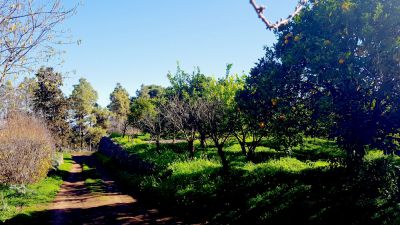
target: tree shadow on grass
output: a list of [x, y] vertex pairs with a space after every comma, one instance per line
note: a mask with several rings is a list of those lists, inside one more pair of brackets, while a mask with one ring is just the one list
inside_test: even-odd
[[[144, 207], [135, 200], [125, 195], [121, 195], [113, 180], [106, 177], [99, 179], [99, 175], [94, 170], [90, 169], [83, 172], [76, 168], [71, 171], [61, 174], [57, 174], [65, 178], [65, 182], [55, 201], [49, 209], [41, 211], [31, 212], [27, 214], [20, 214], [5, 222], [8, 225], [28, 224], [39, 225], [53, 224], [57, 225], [70, 224], [153, 224], [182, 224], [178, 220], [173, 217], [163, 216], [155, 209], [148, 207]], [[73, 156], [73, 160], [82, 166], [87, 164], [91, 167], [95, 167], [95, 163], [92, 156], [84, 155]], [[96, 182], [91, 182], [86, 181], [89, 179]]]
[[130, 224], [183, 224], [172, 217], [167, 217], [159, 216], [157, 210], [153, 209], [143, 209], [136, 203], [132, 203], [128, 204], [117, 204], [81, 209], [64, 209], [50, 210], [38, 212], [35, 212], [29, 215], [19, 215], [6, 222], [5, 225], [66, 225], [89, 224], [105, 224], [109, 225]]

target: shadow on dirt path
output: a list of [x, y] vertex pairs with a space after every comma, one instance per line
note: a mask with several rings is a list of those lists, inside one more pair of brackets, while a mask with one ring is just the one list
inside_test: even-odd
[[[89, 154], [73, 154], [73, 167], [54, 201], [46, 211], [38, 212], [28, 217], [23, 215], [18, 216], [7, 222], [7, 224], [38, 224], [43, 225], [47, 224], [58, 225], [99, 224], [108, 224], [112, 225], [127, 224], [185, 224], [174, 217], [162, 215], [157, 209], [150, 209], [145, 207], [132, 197], [128, 195], [121, 193], [113, 180], [108, 177], [106, 171], [98, 167], [95, 173], [90, 173], [89, 177], [83, 169], [83, 165], [88, 165], [93, 166], [95, 163], [93, 157]], [[97, 182], [97, 189], [93, 188], [84, 181], [89, 178]]]

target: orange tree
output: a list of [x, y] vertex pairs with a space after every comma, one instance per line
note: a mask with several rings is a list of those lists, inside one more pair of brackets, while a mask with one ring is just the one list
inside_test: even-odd
[[243, 114], [240, 120], [245, 120], [245, 126], [247, 126], [247, 130], [253, 137], [253, 141], [249, 144], [248, 156], [251, 156], [263, 136], [269, 136], [273, 141], [273, 145], [276, 149], [285, 151], [290, 154], [292, 148], [302, 142], [302, 133], [305, 129], [308, 119], [308, 112], [305, 108], [301, 88], [299, 81], [301, 75], [295, 70], [282, 64], [277, 58], [273, 49], [267, 49], [265, 57], [259, 60], [258, 64], [252, 70], [250, 74], [246, 79], [245, 88], [237, 93], [237, 100], [239, 109]]
[[[301, 88], [301, 92], [311, 101], [319, 101], [323, 98], [325, 110], [329, 110], [333, 120], [329, 132], [348, 153], [349, 163], [360, 162], [364, 155], [366, 147], [385, 149], [387, 153], [396, 150], [393, 135], [397, 133], [400, 125], [400, 1], [394, 0], [320, 0], [311, 2], [311, 6], [287, 26], [280, 29], [277, 33], [279, 39], [275, 46], [276, 57], [282, 65], [302, 75], [297, 78]], [[318, 104], [311, 104], [309, 108], [314, 111]], [[292, 76], [286, 73], [282, 75], [284, 80]]]

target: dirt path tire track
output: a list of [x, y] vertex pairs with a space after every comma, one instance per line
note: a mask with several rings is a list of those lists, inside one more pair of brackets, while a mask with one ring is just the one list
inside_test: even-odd
[[171, 216], [162, 216], [157, 209], [147, 209], [140, 204], [136, 199], [119, 191], [117, 186], [113, 180], [109, 178], [105, 172], [100, 167], [97, 171], [101, 178], [105, 187], [101, 193], [92, 193], [85, 185], [84, 178], [82, 175], [82, 167], [83, 163], [88, 164], [93, 164], [93, 157], [89, 154], [73, 154], [74, 163], [69, 176], [62, 186], [56, 198], [49, 208], [52, 212], [50, 224], [58, 225], [97, 224], [150, 224], [186, 224]]

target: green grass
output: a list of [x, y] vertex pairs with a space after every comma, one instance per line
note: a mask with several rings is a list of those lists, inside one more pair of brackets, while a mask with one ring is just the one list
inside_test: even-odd
[[280, 172], [291, 173], [299, 173], [305, 170], [309, 170], [319, 168], [327, 167], [331, 164], [325, 161], [320, 161], [312, 162], [314, 161], [304, 162], [299, 160], [295, 158], [287, 157], [283, 157], [285, 158], [276, 159], [268, 161], [263, 163], [255, 164], [250, 162], [246, 164], [243, 168], [245, 170], [249, 173], [267, 173], [272, 174]]
[[400, 211], [399, 199], [394, 196], [400, 196], [400, 189], [396, 186], [400, 181], [400, 172], [392, 172], [400, 163], [399, 157], [383, 155], [381, 151], [368, 151], [363, 164], [358, 171], [347, 170], [344, 165], [346, 153], [338, 147], [334, 141], [315, 138], [305, 138], [304, 143], [294, 148], [290, 155], [274, 149], [268, 139], [263, 140], [262, 145], [257, 148], [253, 162], [249, 162], [242, 154], [240, 146], [233, 139], [224, 147], [230, 166], [230, 171], [223, 171], [216, 149], [209, 143], [207, 149], [200, 149], [196, 141], [197, 150], [194, 159], [190, 159], [185, 147], [187, 143], [171, 144], [163, 144], [161, 154], [157, 153], [153, 144], [137, 143], [121, 137], [115, 137], [114, 141], [122, 145], [125, 150], [140, 156], [143, 160], [154, 163], [157, 167], [156, 172], [150, 174], [130, 173], [119, 169], [113, 161], [101, 154], [97, 154], [98, 160], [112, 169], [124, 187], [141, 193], [148, 201], [176, 212], [180, 212], [182, 216], [193, 220], [210, 221], [214, 224], [358, 224], [394, 224]]
[[4, 221], [12, 218], [19, 214], [31, 215], [35, 212], [40, 211], [45, 209], [47, 203], [52, 202], [60, 188], [60, 187], [63, 182], [62, 178], [65, 173], [69, 172], [72, 167], [72, 162], [71, 155], [64, 153], [64, 164], [60, 165], [60, 166], [56, 172], [52, 173], [47, 177], [41, 181], [37, 183], [26, 186], [26, 192], [22, 193], [14, 188], [4, 186], [0, 188], [0, 193], [2, 194], [3, 198], [0, 195], [0, 203], [2, 202], [1, 206], [0, 215], [0, 221]]
[[58, 171], [63, 172], [69, 172], [72, 168], [73, 162], [72, 157], [70, 153], [64, 153], [64, 163], [62, 164], [58, 167]]
[[101, 179], [99, 179], [99, 175], [96, 170], [96, 169], [86, 164], [83, 164], [82, 171], [82, 176], [84, 176], [85, 180], [85, 182], [84, 180], [85, 185], [91, 193], [104, 193], [105, 186], [103, 180]]
[[102, 179], [91, 178], [87, 178], [84, 183], [85, 183], [85, 185], [91, 193], [104, 193], [104, 184]]

